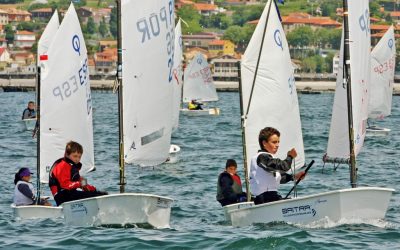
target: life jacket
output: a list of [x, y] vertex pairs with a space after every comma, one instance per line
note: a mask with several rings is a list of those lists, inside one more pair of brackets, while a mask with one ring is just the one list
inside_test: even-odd
[[197, 107], [197, 105], [191, 102], [189, 102], [188, 105], [188, 109], [191, 110], [195, 110]]
[[220, 180], [223, 175], [228, 176], [231, 178], [232, 182], [232, 188], [234, 193], [237, 194], [242, 194], [242, 186], [240, 181], [240, 177], [237, 175], [233, 176], [230, 174], [224, 171], [219, 176], [217, 184], [217, 194], [216, 199], [218, 200], [222, 200], [226, 197], [223, 196], [222, 188], [220, 184]]
[[18, 186], [21, 184], [25, 184], [29, 186], [29, 187], [33, 194], [34, 193], [34, 189], [33, 184], [22, 180], [19, 180], [15, 186], [14, 193], [13, 202], [16, 206], [25, 205], [32, 205], [33, 203], [33, 197], [28, 197], [26, 196], [18, 190]]
[[251, 158], [250, 169], [249, 173], [251, 193], [256, 196], [268, 191], [278, 191], [279, 185], [280, 185], [281, 175], [279, 171], [273, 172], [267, 172], [262, 168], [258, 166], [257, 161], [258, 156], [262, 154], [268, 154], [272, 156], [274, 155], [264, 151], [262, 151], [257, 153], [258, 154]]
[[79, 171], [81, 168], [82, 164], [80, 163], [76, 164], [71, 160], [65, 157], [61, 158], [54, 162], [49, 172], [49, 186], [51, 191], [54, 197], [58, 192], [59, 192], [63, 190], [58, 179], [56, 179], [60, 176], [55, 176], [53, 175], [53, 171], [57, 168], [68, 168], [67, 175], [68, 173], [68, 178], [73, 182], [80, 181], [80, 176]]

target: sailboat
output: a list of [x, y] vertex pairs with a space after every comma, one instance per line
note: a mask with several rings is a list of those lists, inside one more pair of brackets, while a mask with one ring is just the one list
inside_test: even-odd
[[[45, 118], [49, 113], [44, 105], [43, 107], [43, 111], [40, 110], [41, 104], [41, 94], [46, 97], [45, 91], [41, 82], [41, 68], [43, 67], [41, 64], [41, 59], [45, 59], [47, 56], [48, 50], [53, 41], [59, 25], [58, 13], [56, 9], [52, 17], [46, 27], [38, 43], [37, 74], [37, 110], [36, 108], [37, 116], [37, 121], [42, 127], [46, 125], [47, 121], [40, 118], [42, 114]], [[11, 206], [15, 217], [21, 219], [44, 218], [53, 218], [62, 217], [62, 207], [55, 207], [38, 205], [16, 206], [13, 203]], [[44, 164], [41, 164], [42, 157], [45, 157], [41, 146], [42, 140], [44, 137], [40, 131], [39, 126], [36, 131], [37, 145], [37, 177], [36, 188], [37, 192], [36, 196], [38, 201], [41, 199], [41, 182], [49, 181], [46, 174], [46, 168]], [[36, 119], [33, 119], [36, 123]], [[54, 162], [57, 159], [53, 159]]]
[[[188, 103], [194, 100], [201, 102], [205, 102], [218, 101], [218, 96], [214, 84], [210, 67], [206, 59], [201, 53], [197, 53], [196, 55], [189, 64], [186, 68], [184, 72], [184, 81], [182, 103]], [[188, 108], [184, 108], [181, 110], [183, 114], [196, 116], [201, 115], [219, 115], [220, 111], [219, 108], [205, 108], [204, 106], [203, 110], [189, 110]]]
[[[369, 96], [368, 118], [380, 120], [391, 114], [392, 94], [393, 96], [394, 76], [396, 52], [394, 30], [393, 24], [371, 52], [371, 78]], [[367, 126], [367, 136], [378, 135], [385, 136], [391, 131], [387, 128], [382, 128], [375, 126]]]
[[[158, 228], [169, 228], [171, 205], [173, 200], [167, 197], [140, 193], [125, 193], [125, 162], [140, 165], [162, 164], [168, 158], [172, 126], [172, 74], [172, 65], [174, 29], [174, 8], [171, 0], [154, 0], [142, 1], [127, 0], [117, 2], [118, 24], [118, 64], [117, 68], [119, 128], [119, 153], [120, 193], [84, 199], [63, 203], [64, 218], [68, 224], [84, 226], [101, 225], [131, 225], [146, 224]], [[72, 32], [69, 36], [73, 36]]]
[[[256, 133], [266, 126], [274, 126], [282, 132], [281, 143], [278, 155], [286, 153], [291, 147], [295, 147], [301, 157], [295, 159], [294, 169], [304, 164], [301, 129], [296, 90], [290, 58], [288, 45], [280, 22], [275, 1], [269, 0], [244, 55], [242, 59], [240, 91], [241, 95], [242, 124], [244, 147], [244, 156], [247, 193], [249, 193], [248, 166], [247, 157], [256, 153], [255, 146]], [[226, 219], [234, 226], [244, 226], [256, 223], [266, 223], [274, 221], [280, 221], [304, 224], [324, 219], [335, 221], [351, 218], [370, 219], [377, 219], [384, 218], [393, 189], [369, 187], [344, 189], [288, 199], [257, 205], [252, 202], [246, 202], [234, 204], [223, 207]], [[364, 18], [364, 22], [369, 22], [368, 0], [362, 1], [351, 1], [349, 7], [349, 23], [345, 15], [345, 26], [350, 23], [351, 48], [352, 55], [364, 56], [363, 60], [357, 59], [358, 63], [369, 61], [369, 51], [366, 46], [354, 38], [360, 38], [365, 44], [370, 41], [364, 41], [364, 37], [370, 35], [364, 31], [361, 36], [358, 26], [360, 15]], [[293, 132], [287, 131], [286, 123], [291, 121], [295, 124], [292, 128]], [[277, 100], [269, 105], [263, 104], [270, 99]], [[347, 2], [345, 0], [344, 13], [347, 13]], [[351, 75], [361, 73], [354, 69]], [[342, 83], [338, 85], [339, 89], [343, 87]], [[286, 116], [280, 118], [280, 114]], [[345, 101], [345, 97], [340, 100]]]

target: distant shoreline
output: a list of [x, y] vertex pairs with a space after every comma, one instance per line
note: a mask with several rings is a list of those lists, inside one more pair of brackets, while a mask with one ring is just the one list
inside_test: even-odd
[[[334, 92], [336, 83], [335, 81], [302, 81], [296, 80], [296, 87], [298, 92], [307, 94], [329, 92]], [[35, 90], [35, 79], [0, 79], [0, 92], [26, 92]], [[98, 90], [109, 91], [113, 90], [114, 80], [94, 80], [90, 80], [92, 90]], [[216, 81], [215, 84], [217, 91], [224, 92], [238, 92], [238, 82], [226, 82]], [[400, 83], [394, 83], [394, 95], [400, 95]]]

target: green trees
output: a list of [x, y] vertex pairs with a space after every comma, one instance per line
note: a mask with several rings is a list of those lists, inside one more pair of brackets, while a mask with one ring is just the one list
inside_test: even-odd
[[117, 38], [118, 29], [117, 26], [117, 8], [113, 8], [111, 12], [110, 17], [109, 26], [111, 35], [115, 38]]
[[93, 17], [89, 17], [86, 25], [86, 32], [90, 34], [95, 34], [97, 31], [96, 23], [94, 21]]
[[6, 33], [5, 37], [7, 41], [9, 44], [14, 42], [14, 36], [15, 32], [13, 30], [11, 25], [9, 24], [8, 23], [5, 27], [5, 35]]
[[203, 29], [200, 24], [201, 16], [191, 5], [185, 5], [177, 11], [177, 15], [184, 20], [187, 24], [188, 25], [182, 25], [182, 33], [184, 34], [197, 33], [202, 31]]
[[98, 29], [100, 34], [101, 34], [102, 37], [106, 37], [108, 34], [108, 26], [106, 24], [104, 16], [103, 18], [100, 22]]

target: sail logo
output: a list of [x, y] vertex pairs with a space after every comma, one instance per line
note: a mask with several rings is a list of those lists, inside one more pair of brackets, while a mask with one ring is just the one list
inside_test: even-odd
[[90, 85], [88, 84], [89, 78], [88, 66], [88, 62], [87, 58], [86, 58], [83, 64], [76, 74], [70, 77], [65, 81], [54, 88], [52, 92], [54, 97], [59, 98], [60, 98], [62, 102], [65, 99], [70, 97], [79, 90], [79, 86]]
[[292, 75], [288, 78], [288, 82], [290, 93], [291, 96], [294, 92], [295, 83], [295, 79], [294, 75]]
[[316, 214], [317, 213], [315, 209], [313, 209], [311, 205], [302, 205], [304, 206], [299, 206], [284, 208], [281, 209], [283, 217], [301, 216], [306, 215], [311, 215], [314, 217]]
[[78, 36], [79, 35], [74, 35], [72, 39], [72, 46], [75, 52], [77, 52], [79, 56], [81, 55], [80, 50], [81, 46], [80, 45], [80, 40]]
[[71, 205], [71, 212], [74, 214], [78, 213], [81, 214], [86, 214], [87, 216], [88, 212], [86, 207], [83, 203], [79, 202], [81, 203], [76, 203]]
[[369, 17], [369, 13], [368, 9], [366, 9], [364, 14], [362, 14], [359, 18], [359, 25], [361, 30], [366, 33], [366, 35], [367, 37], [369, 32], [370, 34], [370, 28], [369, 26], [370, 22]]
[[282, 50], [283, 52], [283, 45], [282, 41], [281, 32], [279, 29], [276, 29], [274, 33], [274, 40], [278, 47], [280, 47]]
[[388, 47], [392, 50], [394, 43], [393, 39], [391, 37], [388, 41]]

